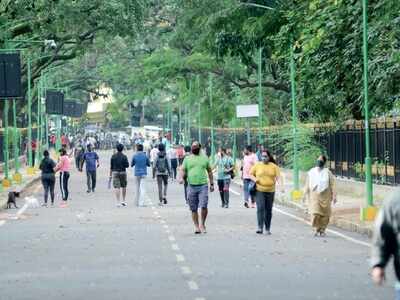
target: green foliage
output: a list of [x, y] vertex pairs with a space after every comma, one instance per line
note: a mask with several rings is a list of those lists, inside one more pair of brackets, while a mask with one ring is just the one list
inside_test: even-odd
[[[299, 126], [297, 132], [297, 157], [298, 165], [299, 169], [303, 171], [307, 171], [314, 167], [317, 159], [320, 155], [324, 154], [324, 151], [315, 139], [315, 135], [313, 129], [303, 126]], [[285, 167], [293, 168], [294, 156], [294, 148], [293, 129], [289, 126], [283, 126], [277, 131], [272, 135], [273, 144], [272, 145], [273, 148], [279, 147], [281, 150], [280, 154], [285, 162]]]

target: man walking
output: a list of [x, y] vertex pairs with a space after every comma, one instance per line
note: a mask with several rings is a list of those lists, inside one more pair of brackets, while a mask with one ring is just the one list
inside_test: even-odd
[[99, 158], [97, 154], [97, 153], [92, 150], [92, 146], [89, 144], [87, 147], [87, 152], [84, 153], [82, 157], [81, 162], [80, 170], [82, 173], [83, 165], [86, 163], [87, 188], [87, 193], [94, 192], [95, 192], [96, 184], [96, 175], [97, 169], [99, 166]]
[[150, 152], [150, 159], [152, 170], [152, 177], [154, 180], [155, 176], [155, 168], [154, 164], [159, 152], [158, 147], [158, 145], [154, 145]]
[[[191, 149], [192, 154], [184, 159], [182, 169], [182, 178], [188, 182], [188, 192], [189, 204], [192, 214], [192, 218], [195, 228], [195, 234], [206, 233], [206, 228], [205, 224], [208, 213], [208, 187], [207, 174], [210, 185], [210, 192], [214, 192], [213, 176], [209, 160], [205, 155], [200, 154], [201, 146], [198, 141], [193, 142]], [[201, 219], [199, 224], [198, 208], [201, 207]]]
[[136, 188], [135, 201], [137, 206], [143, 206], [143, 199], [141, 199], [141, 183], [143, 179], [147, 176], [147, 167], [150, 167], [150, 163], [149, 159], [145, 153], [143, 151], [143, 145], [141, 144], [136, 145], [137, 151], [136, 153], [133, 157], [131, 163], [131, 167], [135, 168], [134, 169], [134, 172]]
[[[125, 202], [126, 197], [127, 177], [126, 168], [128, 168], [129, 164], [127, 156], [122, 153], [124, 147], [121, 143], [116, 146], [117, 152], [111, 156], [111, 162], [109, 179], [113, 181], [113, 187], [114, 187], [117, 200], [117, 207], [126, 206], [126, 200]], [[122, 196], [123, 200], [124, 201], [120, 202], [121, 190], [122, 188]]]
[[160, 206], [164, 204], [167, 204], [167, 200], [166, 195], [167, 197], [168, 177], [172, 176], [171, 175], [171, 168], [165, 151], [165, 147], [164, 144], [159, 144], [158, 148], [159, 152], [157, 157], [154, 163], [154, 168], [157, 179], [158, 190], [159, 194], [159, 202]]
[[397, 280], [395, 287], [396, 289], [396, 300], [400, 300], [400, 248], [399, 250], [400, 241], [400, 189], [397, 189], [390, 198], [385, 201], [376, 220], [373, 242], [371, 263], [372, 269], [371, 275], [373, 280], [376, 284], [381, 285], [385, 278], [385, 268], [391, 257], [393, 256], [394, 260], [394, 267]]

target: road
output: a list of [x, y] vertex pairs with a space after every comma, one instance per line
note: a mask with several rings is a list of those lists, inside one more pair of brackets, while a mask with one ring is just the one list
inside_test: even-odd
[[[218, 193], [213, 193], [210, 200], [210, 211], [207, 234], [194, 235], [189, 212], [184, 202], [182, 186], [176, 183], [171, 183], [168, 195], [169, 205], [158, 207], [156, 184], [150, 177], [145, 182], [146, 207], [137, 208], [133, 204], [133, 180], [130, 174], [128, 192], [128, 205], [125, 209], [116, 207], [113, 193], [107, 187], [109, 153], [102, 153], [96, 193], [86, 194], [85, 175], [74, 171], [71, 177], [71, 199], [68, 208], [46, 208], [28, 209], [25, 219], [0, 222], [0, 248], [2, 253], [0, 263], [0, 300], [73, 299], [136, 299], [140, 300], [151, 299], [217, 300], [230, 299], [322, 299], [326, 300], [341, 299], [394, 299], [392, 274], [383, 288], [372, 286], [368, 272], [369, 248], [363, 244], [369, 242], [365, 237], [340, 231], [349, 240], [331, 233], [325, 238], [314, 238], [310, 226], [290, 216], [295, 212], [276, 206], [282, 212], [274, 211], [271, 237], [256, 235], [256, 210], [243, 208], [239, 186], [232, 186], [231, 205], [229, 209], [220, 208]], [[39, 186], [32, 193], [41, 200], [43, 194]]]

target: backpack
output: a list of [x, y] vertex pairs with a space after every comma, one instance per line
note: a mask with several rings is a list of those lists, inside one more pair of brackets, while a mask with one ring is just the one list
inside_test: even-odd
[[160, 173], [166, 173], [167, 171], [167, 161], [166, 157], [159, 157], [156, 164], [156, 170]]

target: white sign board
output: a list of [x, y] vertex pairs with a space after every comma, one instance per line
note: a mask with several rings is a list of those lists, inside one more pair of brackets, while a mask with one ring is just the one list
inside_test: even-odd
[[236, 114], [237, 118], [243, 118], [254, 117], [258, 117], [259, 115], [259, 109], [257, 104], [253, 104], [255, 105], [237, 105], [236, 108]]

